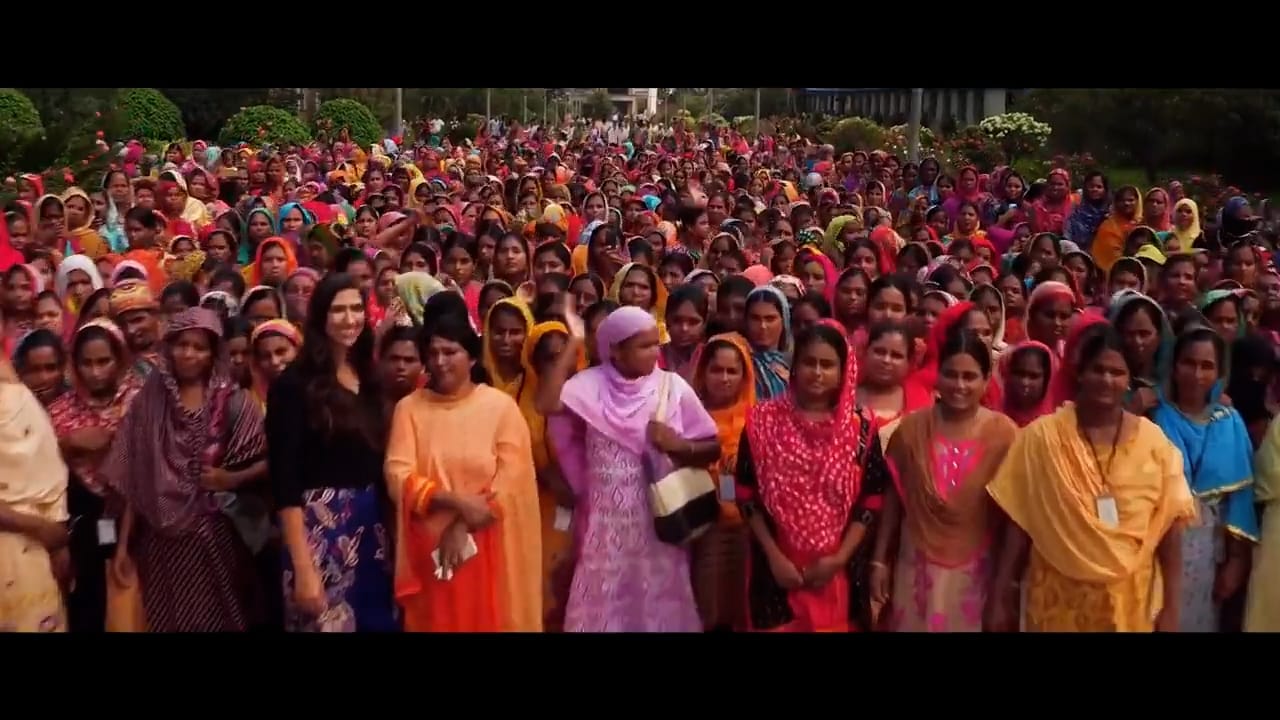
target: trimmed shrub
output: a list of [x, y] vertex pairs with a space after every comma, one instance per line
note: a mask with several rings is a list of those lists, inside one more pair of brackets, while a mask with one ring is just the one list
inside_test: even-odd
[[27, 96], [17, 90], [9, 88], [0, 88], [0, 171], [9, 172], [20, 166], [21, 155], [26, 147], [43, 136], [45, 131], [39, 114], [34, 105]]
[[860, 117], [851, 117], [840, 121], [822, 138], [825, 142], [834, 146], [837, 154], [859, 150], [868, 151], [879, 149], [885, 145], [886, 137], [885, 129], [871, 120]]
[[226, 147], [240, 143], [284, 145], [291, 144], [305, 145], [311, 141], [311, 134], [305, 125], [293, 114], [285, 110], [270, 106], [261, 105], [245, 108], [227, 120], [219, 135], [218, 141], [221, 146]]
[[157, 90], [149, 88], [124, 88], [117, 93], [113, 112], [117, 117], [112, 129], [118, 129], [122, 139], [149, 139], [173, 141], [183, 139], [186, 135], [181, 113], [177, 106]]
[[370, 109], [358, 101], [347, 98], [337, 98], [323, 103], [317, 111], [314, 122], [315, 136], [335, 140], [339, 137], [343, 129], [347, 130], [351, 139], [359, 145], [366, 148], [380, 141], [384, 135], [382, 128]]

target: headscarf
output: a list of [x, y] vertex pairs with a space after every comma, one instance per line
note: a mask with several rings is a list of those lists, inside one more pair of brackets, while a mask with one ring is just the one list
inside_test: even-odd
[[838, 285], [838, 274], [831, 259], [815, 249], [802, 249], [797, 255], [795, 261], [797, 269], [810, 262], [815, 262], [823, 267], [825, 279], [822, 294], [829, 304], [834, 306], [836, 290]]
[[779, 544], [804, 557], [828, 556], [840, 543], [848, 526], [850, 514], [861, 492], [867, 454], [864, 419], [856, 403], [858, 368], [855, 352], [846, 346], [846, 363], [832, 418], [816, 421], [807, 419], [796, 404], [793, 392], [788, 392], [753, 407], [748, 414], [745, 431], [751, 450], [760, 503], [775, 521]]
[[515, 377], [505, 378], [501, 376], [497, 362], [491, 350], [492, 326], [496, 311], [503, 307], [515, 308], [524, 323], [524, 329], [527, 343], [528, 334], [536, 323], [529, 308], [521, 299], [514, 297], [507, 297], [499, 300], [490, 307], [484, 321], [482, 335], [483, 339], [482, 362], [492, 385], [513, 398], [518, 398], [523, 380], [523, 373], [518, 373]]
[[561, 394], [562, 404], [591, 428], [632, 454], [644, 454], [649, 447], [647, 428], [650, 421], [654, 420], [664, 376], [668, 379], [666, 418], [658, 418], [683, 438], [704, 439], [717, 436], [717, 428], [688, 383], [675, 374], [657, 370], [639, 378], [626, 378], [616, 369], [613, 360], [613, 349], [640, 333], [657, 329], [657, 323], [651, 315], [640, 308], [625, 306], [609, 314], [597, 329], [596, 340], [601, 364], [579, 372], [566, 383]]
[[545, 336], [552, 333], [559, 333], [568, 336], [569, 332], [565, 325], [558, 321], [546, 321], [534, 325], [526, 337], [522, 354], [522, 363], [524, 378], [517, 400], [521, 413], [530, 429], [533, 456], [535, 468], [539, 470], [544, 469], [552, 460], [552, 452], [546, 436], [546, 417], [536, 409], [536, 400], [540, 384], [540, 378], [534, 363], [534, 354], [539, 341]]
[[1185, 231], [1178, 228], [1176, 222], [1172, 224], [1170, 233], [1179, 240], [1181, 252], [1191, 252], [1194, 241], [1200, 237], [1202, 233], [1198, 204], [1190, 198], [1184, 198], [1177, 201], [1174, 207], [1175, 215], [1178, 207], [1188, 207], [1192, 215], [1192, 222]]
[[1160, 387], [1171, 374], [1173, 359], [1173, 350], [1176, 340], [1171, 324], [1163, 307], [1152, 298], [1136, 290], [1127, 289], [1114, 293], [1106, 312], [1107, 321], [1116, 326], [1117, 331], [1122, 331], [1117, 322], [1130, 303], [1144, 303], [1156, 313], [1159, 336], [1158, 346], [1153, 359], [1154, 377], [1134, 377], [1135, 380], [1153, 387]]
[[[118, 380], [116, 390], [112, 397], [104, 402], [90, 396], [76, 364], [71, 362], [70, 373], [72, 390], [63, 394], [49, 406], [49, 414], [56, 433], [61, 439], [80, 429], [99, 427], [114, 433], [133, 398], [142, 386], [142, 378], [131, 369], [128, 347], [122, 330], [108, 318], [97, 318], [87, 322], [75, 330], [70, 346], [74, 347], [76, 337], [87, 328], [96, 327], [107, 331], [118, 365]], [[68, 458], [71, 468], [81, 482], [93, 493], [102, 495], [102, 488], [97, 484], [96, 461], [82, 456]]]
[[267, 221], [269, 226], [274, 230], [276, 222], [270, 211], [262, 207], [252, 208], [246, 215], [242, 225], [243, 231], [239, 237], [237, 263], [242, 266], [246, 266], [250, 263], [252, 242], [249, 237], [249, 228], [254, 215], [259, 214], [263, 215]]
[[863, 222], [860, 214], [837, 216], [830, 221], [824, 233], [822, 248], [823, 252], [829, 255], [834, 253], [838, 257], [844, 257], [846, 247], [844, 242], [840, 239], [845, 229], [845, 225], [853, 224], [855, 230], [863, 230]]
[[172, 373], [172, 361], [158, 363], [135, 398], [98, 473], [104, 486], [125, 498], [149, 527], [158, 532], [170, 534], [189, 528], [197, 518], [222, 512], [214, 493], [201, 487], [200, 476], [204, 466], [227, 467], [243, 466], [264, 456], [265, 441], [260, 410], [245, 400], [218, 361], [223, 323], [211, 309], [189, 308], [171, 318], [165, 338], [164, 354], [169, 356], [171, 342], [186, 330], [205, 330], [214, 351], [215, 361], [205, 385], [202, 406], [194, 411], [185, 409], [180, 399], [178, 382]]
[[58, 267], [55, 277], [55, 288], [59, 297], [63, 299], [67, 309], [73, 313], [78, 313], [79, 308], [74, 305], [67, 296], [67, 290], [69, 283], [69, 276], [72, 271], [81, 271], [87, 275], [94, 291], [104, 288], [103, 281], [94, 261], [85, 255], [73, 255], [64, 259]]
[[61, 198], [65, 214], [66, 202], [73, 197], [83, 199], [87, 209], [84, 222], [80, 227], [72, 228], [68, 225], [67, 232], [74, 240], [81, 252], [95, 259], [110, 251], [110, 246], [92, 227], [94, 216], [94, 208], [91, 197], [82, 189], [74, 186], [64, 191]]
[[[301, 332], [297, 327], [287, 320], [277, 318], [268, 320], [255, 327], [249, 337], [250, 357], [254, 355], [254, 348], [258, 340], [267, 335], [274, 334], [285, 338], [296, 348], [301, 348], [303, 340]], [[249, 364], [253, 395], [264, 408], [269, 387], [267, 379], [259, 370], [256, 361]]]
[[158, 303], [148, 284], [142, 281], [130, 280], [113, 286], [109, 297], [110, 313], [112, 317], [118, 317], [122, 314], [135, 310], [154, 310], [158, 309]]
[[303, 232], [305, 233], [306, 228], [316, 223], [315, 215], [299, 202], [289, 202], [280, 207], [273, 222], [273, 229], [277, 235], [284, 235], [283, 221], [289, 212], [296, 208], [301, 213], [303, 220]]
[[[1172, 209], [1168, 193], [1164, 188], [1156, 187], [1150, 189], [1142, 195], [1141, 202], [1143, 208], [1139, 213], [1143, 223], [1148, 225], [1152, 230], [1159, 232], [1171, 230], [1170, 219]], [[1145, 223], [1145, 202], [1147, 197], [1157, 193], [1163, 196], [1165, 203], [1165, 208], [1161, 217], [1155, 219], [1155, 221], [1149, 224]]]
[[761, 348], [751, 347], [751, 357], [755, 378], [755, 391], [758, 398], [762, 400], [770, 399], [785, 393], [790, 379], [791, 351], [791, 315], [789, 302], [780, 289], [771, 285], [754, 288], [748, 295], [746, 306], [749, 307], [757, 299], [774, 300], [778, 303], [783, 325], [783, 329], [777, 348]]
[[752, 281], [754, 285], [758, 287], [769, 284], [775, 279], [773, 273], [767, 266], [756, 264], [748, 267], [740, 274], [744, 277]]
[[443, 284], [433, 276], [426, 272], [417, 271], [399, 274], [395, 279], [396, 292], [414, 325], [420, 327], [423, 323], [426, 303], [432, 296], [444, 289]]
[[241, 271], [248, 286], [252, 287], [262, 285], [261, 263], [266, 249], [272, 246], [281, 247], [285, 255], [286, 266], [284, 274], [286, 278], [294, 273], [299, 266], [293, 248], [293, 243], [281, 237], [274, 236], [263, 240], [257, 247], [253, 262]]
[[731, 405], [723, 408], [707, 410], [717, 426], [717, 435], [722, 451], [713, 476], [736, 473], [737, 453], [742, 432], [746, 425], [748, 412], [756, 403], [755, 380], [750, 348], [746, 339], [738, 333], [722, 333], [712, 337], [696, 351], [692, 363], [694, 370], [691, 385], [705, 404], [707, 393], [705, 385], [706, 365], [713, 354], [707, 350], [714, 345], [721, 348], [725, 343], [738, 353], [744, 369], [744, 374], [741, 380], [739, 395]]
[[[34, 514], [63, 521], [67, 520], [66, 501], [68, 486], [68, 475], [54, 430], [43, 405], [31, 390], [19, 382], [0, 382], [0, 476], [6, 479], [0, 483], [0, 502], [21, 513]], [[14, 553], [25, 552], [26, 541], [11, 546]]]
[[644, 271], [648, 277], [652, 286], [651, 306], [647, 309], [654, 317], [659, 329], [660, 344], [666, 344], [671, 341], [666, 328], [665, 317], [668, 300], [668, 291], [654, 269], [646, 265], [634, 262], [630, 262], [621, 267], [615, 275], [608, 294], [608, 299], [621, 304], [620, 293], [626, 277], [633, 270], [638, 269]]
[[1098, 229], [1110, 212], [1112, 197], [1107, 179], [1103, 177], [1103, 194], [1101, 200], [1091, 202], [1083, 192], [1080, 199], [1069, 216], [1065, 228], [1067, 238], [1075, 242], [1085, 249], [1089, 248]]
[[0, 273], [6, 272], [11, 267], [16, 264], [21, 264], [25, 261], [23, 254], [12, 246], [11, 238], [7, 227], [8, 224], [7, 219], [0, 222]]
[[1055, 409], [1074, 400], [1077, 389], [1077, 377], [1080, 371], [1078, 355], [1087, 330], [1096, 325], [1108, 323], [1103, 315], [1092, 313], [1084, 313], [1076, 316], [1069, 329], [1064, 344], [1059, 366], [1050, 385], [1050, 391], [1053, 397], [1053, 405]]
[[[1041, 416], [1052, 413], [1055, 409], [1052, 385], [1059, 371], [1059, 359], [1056, 353], [1046, 345], [1037, 341], [1027, 340], [1016, 345], [1001, 355], [999, 363], [1000, 382], [1005, 386], [1001, 411], [1016, 423], [1020, 427], [1024, 427]], [[1048, 363], [1042, 394], [1039, 402], [1029, 408], [1013, 408], [1009, 402], [1010, 394], [1008, 387], [1011, 380], [1012, 367], [1016, 358], [1025, 352], [1039, 349], [1047, 355]]]

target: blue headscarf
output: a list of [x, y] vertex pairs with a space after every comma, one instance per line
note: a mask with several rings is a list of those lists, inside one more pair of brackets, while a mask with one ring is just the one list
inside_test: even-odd
[[246, 265], [252, 261], [256, 247], [251, 247], [252, 243], [249, 238], [249, 228], [254, 214], [264, 215], [275, 233], [277, 224], [270, 211], [262, 207], [258, 207], [251, 210], [245, 217], [243, 224], [244, 231], [239, 240], [237, 259], [238, 264], [242, 266]]
[[782, 317], [783, 331], [776, 348], [759, 348], [752, 346], [752, 362], [755, 373], [755, 380], [757, 399], [761, 402], [782, 395], [787, 389], [790, 377], [791, 321], [789, 303], [784, 293], [772, 284], [755, 288], [747, 297], [747, 305], [748, 309], [754, 301], [763, 299], [776, 305]]
[[1153, 412], [1152, 418], [1182, 455], [1184, 473], [1193, 495], [1200, 500], [1219, 499], [1221, 522], [1230, 533], [1257, 542], [1260, 533], [1254, 503], [1252, 455], [1253, 451], [1251, 439], [1239, 412], [1218, 402], [1222, 385], [1219, 381], [1212, 392], [1207, 423], [1194, 422], [1184, 414], [1161, 391], [1159, 404]]
[[274, 220], [273, 226], [276, 234], [281, 236], [285, 232], [283, 228], [283, 220], [292, 209], [298, 209], [303, 217], [304, 226], [309, 226], [315, 224], [315, 216], [298, 202], [291, 202], [285, 204], [281, 207]]
[[1151, 297], [1132, 289], [1125, 289], [1115, 293], [1106, 312], [1107, 321], [1116, 325], [1126, 307], [1133, 303], [1145, 303], [1154, 311], [1159, 320], [1159, 343], [1153, 361], [1154, 377], [1133, 378], [1140, 383], [1154, 387], [1161, 387], [1170, 375], [1173, 362], [1172, 354], [1176, 338], [1164, 309]]

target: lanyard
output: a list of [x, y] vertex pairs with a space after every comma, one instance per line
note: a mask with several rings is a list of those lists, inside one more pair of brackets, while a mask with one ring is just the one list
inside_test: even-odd
[[1077, 421], [1078, 429], [1085, 443], [1089, 448], [1102, 480], [1104, 496], [1110, 494], [1111, 487], [1109, 479], [1124, 422], [1124, 415], [1122, 414], [1120, 420], [1117, 424], [1106, 466], [1104, 467], [1094, 444], [1090, 439], [1083, 426]]

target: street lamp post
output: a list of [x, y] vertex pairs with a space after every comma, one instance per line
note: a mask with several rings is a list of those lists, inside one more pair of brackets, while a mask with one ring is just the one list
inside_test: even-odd
[[393, 126], [396, 136], [403, 136], [404, 129], [403, 126], [403, 88], [396, 88], [395, 103], [395, 118]]
[[920, 151], [920, 135], [922, 118], [923, 88], [911, 88], [909, 114], [908, 145], [909, 151], [909, 162], [918, 164]]
[[761, 88], [756, 88], [755, 99], [755, 131], [757, 135], [761, 132], [760, 128], [761, 112]]

